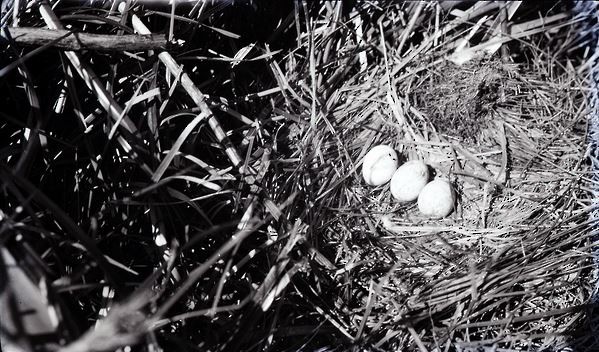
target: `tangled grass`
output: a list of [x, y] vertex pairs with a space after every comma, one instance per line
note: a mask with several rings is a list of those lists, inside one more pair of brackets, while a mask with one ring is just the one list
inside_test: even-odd
[[[116, 5], [47, 8], [31, 1], [19, 17], [5, 16], [2, 20], [25, 27], [48, 26], [51, 10], [70, 31], [119, 35], [148, 30], [168, 37], [168, 47], [119, 52], [81, 51], [69, 54], [48, 44], [34, 51], [9, 38], [2, 59], [2, 158], [2, 242], [37, 285], [56, 323], [29, 343], [14, 331], [2, 334], [16, 343], [68, 351], [108, 351], [131, 345], [138, 350], [422, 350], [592, 350], [597, 346], [590, 329], [596, 321], [592, 313], [594, 224], [591, 218], [593, 174], [586, 157], [587, 93], [592, 44], [587, 31], [592, 13], [574, 13], [568, 3], [464, 2], [406, 2], [389, 4], [326, 2], [291, 2], [276, 6], [246, 1], [231, 7], [223, 3], [199, 2], [170, 8], [131, 3], [119, 14]], [[413, 204], [396, 204], [387, 187], [366, 187], [359, 174], [361, 160], [371, 145], [391, 144], [405, 160], [423, 158], [439, 177], [449, 178], [458, 192], [458, 205], [451, 217], [433, 222], [422, 217]], [[8, 284], [5, 296], [17, 296], [19, 289]], [[102, 89], [88, 76], [93, 71]]]

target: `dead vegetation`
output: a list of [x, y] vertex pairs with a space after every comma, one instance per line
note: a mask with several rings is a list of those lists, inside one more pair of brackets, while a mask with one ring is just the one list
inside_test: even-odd
[[415, 82], [418, 86], [410, 87], [412, 105], [426, 116], [438, 132], [459, 141], [463, 140], [470, 143], [476, 142], [480, 136], [481, 129], [493, 127], [491, 112], [496, 110], [501, 98], [505, 96], [506, 85], [512, 83], [509, 76], [509, 66], [504, 67], [500, 60], [488, 60], [471, 62], [459, 66], [449, 62], [441, 64], [439, 68], [425, 71], [430, 77], [419, 77]]
[[[2, 181], [2, 245], [10, 250], [36, 283], [42, 282], [56, 318], [55, 332], [35, 343], [67, 351], [102, 351], [130, 345], [139, 350], [368, 350], [556, 350], [597, 347], [588, 326], [593, 326], [594, 223], [590, 216], [594, 173], [586, 159], [587, 91], [593, 44], [588, 33], [592, 13], [573, 9], [568, 3], [448, 2], [355, 3], [349, 8], [341, 2], [292, 2], [277, 6], [248, 2], [231, 6], [208, 2], [154, 9], [130, 2], [122, 14], [115, 5], [71, 8], [30, 3], [18, 17], [5, 16], [2, 22], [109, 35], [162, 34], [169, 39], [168, 51], [68, 52], [48, 44], [37, 49], [23, 48], [7, 39], [2, 60], [1, 133], [4, 138], [0, 174]], [[367, 187], [359, 175], [361, 158], [376, 143], [391, 144], [404, 159], [423, 158], [439, 176], [449, 177], [459, 193], [458, 208], [448, 219], [430, 221], [420, 217], [413, 204], [395, 204], [387, 187]]]

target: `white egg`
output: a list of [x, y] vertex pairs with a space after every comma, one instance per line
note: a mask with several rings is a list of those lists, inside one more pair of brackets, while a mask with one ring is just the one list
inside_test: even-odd
[[370, 150], [364, 157], [362, 168], [362, 175], [366, 183], [372, 186], [378, 186], [387, 183], [392, 177], [398, 166], [398, 158], [397, 154], [393, 148], [387, 145], [377, 145]]
[[410, 202], [416, 200], [421, 191], [426, 185], [428, 183], [429, 175], [428, 166], [423, 162], [419, 160], [412, 160], [403, 164], [396, 170], [391, 179], [390, 188], [391, 193], [396, 200], [400, 202]]
[[437, 179], [428, 183], [421, 191], [418, 197], [418, 208], [422, 214], [432, 219], [440, 219], [449, 215], [452, 211], [454, 209], [455, 197], [454, 191], [451, 185], [448, 181], [441, 179]]

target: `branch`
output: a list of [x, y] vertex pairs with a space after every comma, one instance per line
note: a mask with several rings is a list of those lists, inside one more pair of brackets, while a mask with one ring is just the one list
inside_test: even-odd
[[166, 48], [167, 44], [167, 40], [161, 35], [107, 35], [84, 33], [78, 33], [62, 29], [50, 29], [30, 27], [5, 27], [1, 35], [2, 39], [7, 40], [12, 39], [16, 43], [20, 45], [31, 46], [42, 46], [48, 44], [54, 47], [71, 51], [89, 50], [112, 51], [130, 51]]

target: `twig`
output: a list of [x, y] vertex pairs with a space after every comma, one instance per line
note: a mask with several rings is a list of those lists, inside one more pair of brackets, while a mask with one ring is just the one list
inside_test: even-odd
[[6, 27], [7, 35], [2, 31], [2, 38], [9, 40], [13, 39], [16, 44], [28, 46], [40, 46], [49, 44], [53, 47], [72, 51], [89, 50], [112, 51], [121, 51], [125, 50], [129, 51], [165, 48], [167, 45], [167, 40], [161, 36], [157, 35], [106, 35], [87, 33], [77, 33], [61, 29], [51, 29], [28, 27]]

